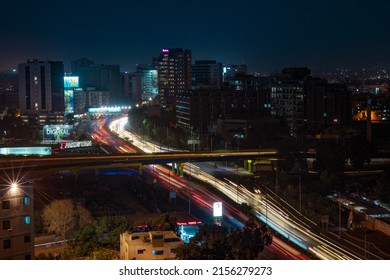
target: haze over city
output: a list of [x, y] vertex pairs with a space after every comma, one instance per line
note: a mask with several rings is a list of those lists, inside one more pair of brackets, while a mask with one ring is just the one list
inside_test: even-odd
[[352, 68], [367, 67], [387, 67], [390, 63], [390, 40], [387, 35], [389, 2], [384, 0], [312, 1], [305, 0], [291, 1], [266, 1], [249, 0], [239, 4], [235, 1], [130, 1], [51, 1], [47, 0], [31, 1], [7, 1], [2, 3], [1, 30], [3, 40], [0, 49], [0, 70], [4, 71], [15, 67], [28, 59], [51, 60], [64, 61], [65, 71], [70, 71], [70, 61], [83, 57], [88, 57], [97, 63], [118, 64], [124, 70], [132, 71], [140, 63], [151, 63], [151, 58], [157, 55], [162, 48], [186, 48], [192, 50], [193, 60], [202, 59], [213, 59], [223, 63], [246, 64], [249, 71], [268, 72], [292, 66], [306, 66], [313, 70], [332, 69], [342, 67]]

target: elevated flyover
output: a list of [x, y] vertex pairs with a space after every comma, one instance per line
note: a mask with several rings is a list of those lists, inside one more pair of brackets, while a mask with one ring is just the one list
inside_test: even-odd
[[55, 171], [67, 169], [74, 169], [78, 170], [83, 169], [119, 168], [132, 166], [142, 168], [142, 165], [177, 163], [177, 167], [186, 162], [227, 161], [244, 160], [250, 162], [263, 159], [275, 158], [278, 153], [276, 149], [257, 149], [259, 150], [217, 151], [176, 152], [144, 154], [138, 153], [111, 155], [57, 155], [37, 157], [30, 157], [8, 156], [0, 157], [0, 163], [1, 169], [5, 170], [10, 169], [42, 171]]

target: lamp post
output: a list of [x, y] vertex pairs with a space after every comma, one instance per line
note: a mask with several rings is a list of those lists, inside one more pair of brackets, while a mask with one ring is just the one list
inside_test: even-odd
[[238, 206], [239, 200], [239, 196], [238, 183], [239, 179], [238, 181], [238, 165], [235, 166], [237, 166], [236, 173], [236, 193], [237, 199], [236, 197], [237, 201], [236, 202]]
[[191, 193], [190, 184], [189, 184], [192, 177], [192, 165], [190, 159], [188, 162], [188, 165], [190, 169], [190, 179], [188, 183], [188, 213], [191, 214]]
[[301, 175], [299, 175], [299, 211], [302, 215], [302, 202], [301, 187]]
[[267, 216], [268, 212], [268, 209], [267, 204], [268, 198], [267, 194], [268, 196], [268, 190], [267, 192], [268, 187], [266, 183], [265, 186], [265, 204], [266, 212], [265, 210], [266, 216], [266, 224], [268, 227], [268, 214]]
[[341, 192], [339, 192], [339, 239], [341, 239]]

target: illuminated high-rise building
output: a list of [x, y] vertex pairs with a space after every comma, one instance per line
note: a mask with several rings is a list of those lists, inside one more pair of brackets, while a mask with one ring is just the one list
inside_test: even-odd
[[157, 96], [158, 92], [158, 74], [157, 69], [155, 69], [151, 67], [143, 65], [138, 65], [136, 71], [139, 75], [139, 80], [140, 96], [141, 100], [147, 100], [150, 98], [154, 99]]
[[39, 61], [35, 59], [33, 60], [29, 60], [25, 63], [19, 64], [18, 68], [19, 78], [19, 104], [20, 112], [24, 120], [35, 121], [39, 124], [48, 123], [63, 123], [64, 107], [64, 66], [62, 62], [58, 61]]
[[192, 84], [192, 65], [191, 50], [178, 48], [174, 48], [172, 49], [162, 49], [158, 59], [158, 66], [157, 64], [158, 74], [159, 100], [163, 106], [173, 110], [175, 107], [176, 99], [176, 95], [182, 94], [187, 90], [191, 90]]

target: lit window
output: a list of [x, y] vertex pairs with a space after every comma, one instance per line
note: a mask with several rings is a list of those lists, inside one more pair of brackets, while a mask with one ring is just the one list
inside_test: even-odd
[[24, 219], [24, 223], [26, 224], [30, 224], [31, 221], [30, 216], [25, 216]]
[[28, 196], [24, 196], [23, 199], [23, 204], [26, 205], [30, 205], [30, 198]]

